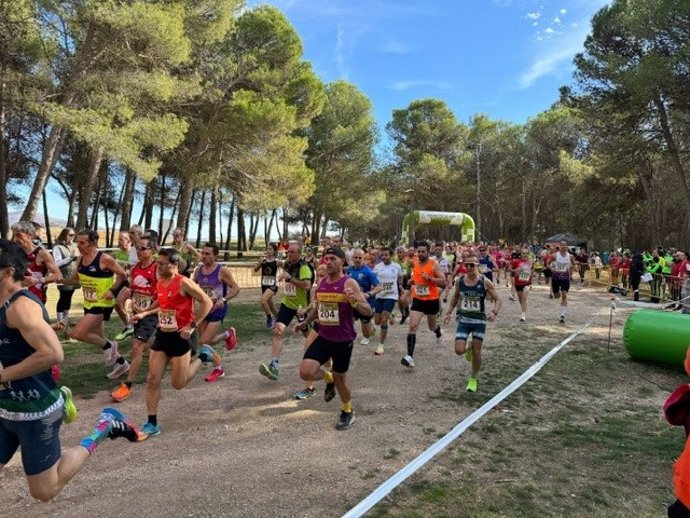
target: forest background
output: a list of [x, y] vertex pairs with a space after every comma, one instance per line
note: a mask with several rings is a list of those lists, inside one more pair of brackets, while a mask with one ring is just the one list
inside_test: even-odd
[[[458, 120], [442, 98], [421, 98], [393, 112], [385, 128], [377, 127], [370, 100], [352, 83], [340, 80], [324, 84], [304, 58], [301, 38], [282, 12], [268, 4], [249, 9], [241, 0], [0, 0], [0, 190], [0, 236], [8, 236], [10, 210], [21, 209], [21, 219], [33, 219], [39, 210], [76, 228], [105, 226], [106, 246], [111, 246], [117, 231], [138, 223], [166, 235], [169, 222], [200, 238], [211, 236], [225, 248], [249, 249], [275, 232], [282, 238], [310, 235], [313, 243], [326, 232], [342, 234], [348, 239], [399, 240], [403, 218], [412, 208], [469, 213], [474, 218], [481, 241], [541, 241], [552, 233], [568, 231], [589, 237], [595, 247], [690, 246], [690, 187], [688, 179], [688, 148], [690, 137], [690, 3], [682, 0], [613, 1], [594, 15], [583, 52], [575, 57], [576, 71], [571, 84], [562, 86], [558, 103], [519, 125], [476, 113], [467, 123]], [[47, 183], [57, 185], [68, 207], [65, 215], [48, 208]], [[452, 228], [434, 230], [434, 237], [457, 239]]]

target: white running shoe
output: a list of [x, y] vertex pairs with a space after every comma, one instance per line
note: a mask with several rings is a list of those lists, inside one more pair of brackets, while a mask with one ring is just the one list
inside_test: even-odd
[[105, 365], [108, 366], [113, 366], [120, 355], [119, 356], [118, 349], [118, 342], [113, 340], [110, 348], [104, 349]]
[[116, 364], [111, 372], [106, 375], [111, 380], [116, 380], [126, 373], [130, 370], [130, 363], [126, 361], [122, 364]]
[[375, 349], [374, 354], [377, 355], [383, 355], [384, 353], [384, 346], [381, 344]]
[[520, 322], [526, 322], [526, 316], [524, 315], [523, 314], [520, 318]]
[[365, 346], [370, 344], [370, 339], [366, 337], [363, 337], [360, 341], [360, 345], [361, 345]]
[[413, 358], [409, 355], [405, 355], [401, 360], [401, 364], [409, 368], [414, 368], [414, 362]]

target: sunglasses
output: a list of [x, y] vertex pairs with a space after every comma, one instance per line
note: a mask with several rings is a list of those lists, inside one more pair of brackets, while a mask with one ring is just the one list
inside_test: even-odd
[[465, 266], [471, 268], [475, 267], [477, 265], [474, 263], [465, 263]]
[[151, 248], [152, 247], [139, 246], [135, 248], [139, 251], [141, 251], [150, 250]]

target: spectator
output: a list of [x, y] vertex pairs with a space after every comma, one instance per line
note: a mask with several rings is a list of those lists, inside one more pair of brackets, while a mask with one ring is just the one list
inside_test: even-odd
[[[69, 227], [65, 227], [60, 233], [52, 250], [52, 254], [57, 266], [62, 274], [63, 279], [70, 279], [74, 277], [76, 272], [76, 261], [78, 257], [76, 244], [74, 243], [75, 231]], [[64, 329], [66, 334], [69, 335], [69, 313], [72, 299], [75, 289], [79, 288], [79, 284], [63, 284], [61, 283], [57, 285], [59, 296], [56, 309], [58, 325]]]

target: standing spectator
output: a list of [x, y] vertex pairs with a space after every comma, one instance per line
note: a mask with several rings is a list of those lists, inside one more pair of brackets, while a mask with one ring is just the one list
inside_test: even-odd
[[629, 288], [629, 282], [631, 263], [631, 255], [629, 251], [626, 251], [623, 256], [622, 260], [620, 264], [620, 271], [621, 283], [624, 288]]
[[595, 272], [595, 277], [598, 281], [600, 278], [601, 270], [603, 267], [603, 263], [601, 257], [600, 257], [598, 252], [593, 252], [592, 254], [591, 263], [594, 268]]
[[[76, 244], [74, 242], [75, 232], [73, 228], [67, 227], [60, 232], [52, 251], [53, 258], [62, 275], [63, 279], [70, 279], [74, 277], [76, 272], [76, 261], [78, 257]], [[64, 329], [66, 334], [69, 335], [69, 313], [72, 299], [75, 289], [79, 288], [79, 284], [63, 284], [61, 283], [57, 285], [59, 296], [56, 309], [58, 323]]]
[[630, 267], [630, 285], [633, 291], [633, 295], [634, 301], [639, 301], [639, 287], [641, 280], [641, 278], [645, 271], [643, 255], [639, 252], [636, 252], [633, 256], [631, 260]]
[[610, 256], [608, 263], [610, 267], [611, 281], [611, 285], [617, 286], [619, 281], [619, 270], [621, 262], [621, 259], [617, 251], [613, 251]]
[[[681, 299], [682, 284], [681, 273], [681, 269], [686, 258], [684, 252], [680, 251], [676, 251], [673, 256], [670, 279], [670, 291], [672, 300], [677, 301]], [[681, 304], [677, 304], [675, 309], [679, 311], [682, 307]]]
[[589, 257], [587, 253], [585, 248], [579, 248], [578, 252], [575, 257], [578, 267], [578, 271], [580, 279], [580, 283], [584, 285], [585, 279], [585, 274], [589, 267]]

